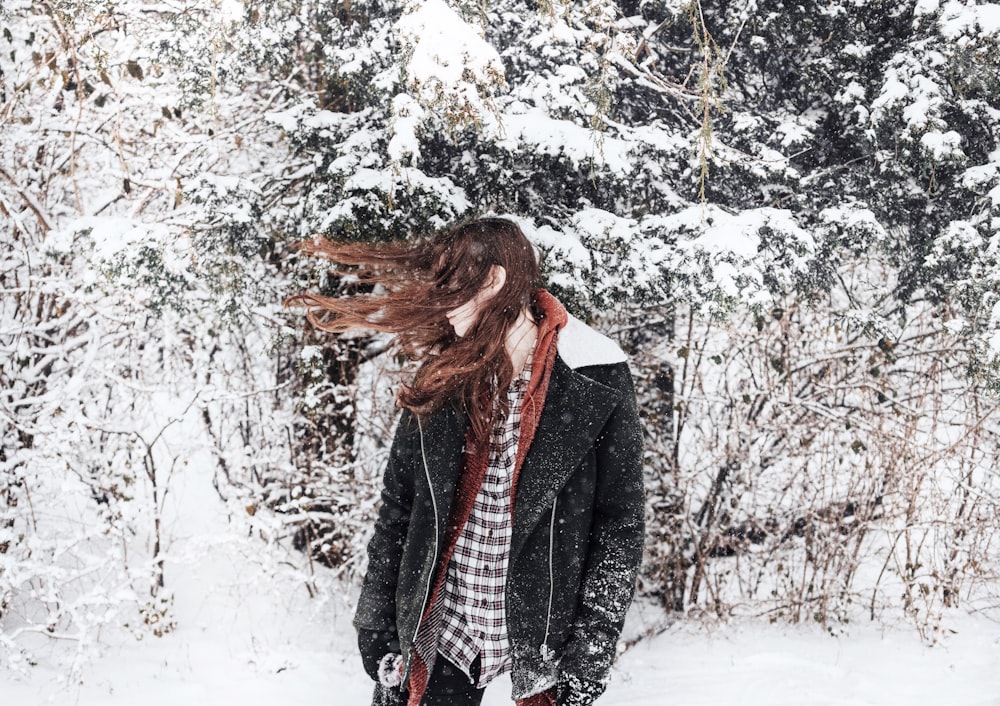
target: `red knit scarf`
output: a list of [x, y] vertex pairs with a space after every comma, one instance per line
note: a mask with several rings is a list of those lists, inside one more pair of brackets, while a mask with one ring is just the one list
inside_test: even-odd
[[[513, 513], [518, 477], [540, 419], [557, 351], [558, 331], [568, 322], [568, 315], [561, 303], [545, 290], [538, 290], [534, 296], [541, 316], [538, 322], [538, 338], [532, 360], [532, 374], [526, 391], [521, 414], [518, 444], [512, 478], [511, 509]], [[466, 443], [467, 452], [445, 536], [445, 548], [440, 560], [430, 600], [421, 622], [425, 625], [431, 608], [439, 598], [446, 578], [448, 567], [458, 539], [470, 515], [489, 463], [489, 443], [476, 443], [470, 428], [467, 432]], [[414, 660], [408, 684], [409, 692], [408, 706], [419, 706], [427, 686], [429, 675], [427, 667], [420, 655], [414, 649]], [[555, 706], [555, 687], [543, 692], [516, 701], [517, 706]]]

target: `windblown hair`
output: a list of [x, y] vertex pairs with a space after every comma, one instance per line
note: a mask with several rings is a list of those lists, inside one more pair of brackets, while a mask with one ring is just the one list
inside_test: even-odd
[[[415, 243], [372, 244], [333, 242], [321, 237], [300, 242], [295, 246], [305, 253], [326, 258], [341, 266], [341, 273], [356, 275], [362, 288], [376, 291], [337, 298], [305, 293], [289, 297], [283, 303], [308, 305], [307, 318], [314, 327], [337, 334], [360, 328], [394, 334], [393, 345], [397, 352], [420, 364], [412, 381], [399, 391], [397, 404], [419, 414], [433, 413], [449, 403], [467, 411], [475, 440], [486, 443], [496, 414], [507, 415], [507, 397], [498, 393], [508, 388], [514, 374], [505, 346], [507, 332], [524, 307], [531, 307], [540, 277], [533, 247], [516, 223], [502, 218], [483, 218], [459, 224]], [[478, 319], [464, 337], [457, 337], [445, 314], [471, 300], [488, 280], [493, 265], [502, 266], [506, 272], [505, 286], [485, 304]]]

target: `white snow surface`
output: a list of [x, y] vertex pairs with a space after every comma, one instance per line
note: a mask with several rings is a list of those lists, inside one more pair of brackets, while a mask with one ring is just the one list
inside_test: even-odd
[[937, 130], [930, 130], [921, 137], [920, 144], [934, 161], [941, 161], [947, 158], [951, 157], [960, 159], [964, 154], [961, 149], [962, 138], [958, 132], [952, 130], [943, 133]]
[[502, 123], [495, 123], [488, 117], [489, 129], [501, 133], [505, 136], [498, 141], [499, 146], [514, 151], [524, 142], [534, 145], [538, 153], [557, 157], [562, 155], [575, 164], [584, 163], [590, 160], [617, 173], [629, 173], [633, 169], [628, 157], [630, 146], [623, 140], [607, 136], [601, 136], [593, 130], [570, 121], [550, 117], [544, 109], [517, 105], [502, 116]]
[[412, 80], [420, 82], [440, 81], [443, 85], [456, 85], [462, 82], [464, 73], [470, 71], [478, 78], [484, 78], [489, 71], [502, 73], [503, 65], [496, 50], [490, 45], [443, 0], [424, 0], [409, 3], [406, 14], [397, 22], [395, 29], [403, 37], [414, 42], [413, 53], [407, 65], [408, 73]]
[[407, 4], [407, 10], [394, 26], [394, 30], [409, 53], [405, 68], [410, 90], [418, 101], [430, 105], [441, 102], [460, 108], [479, 118], [487, 109], [479, 93], [480, 87], [503, 82], [504, 66], [497, 51], [444, 0], [413, 0]]
[[953, 39], [964, 33], [975, 35], [975, 27], [980, 30], [979, 34], [985, 36], [997, 34], [1000, 30], [1000, 4], [992, 3], [966, 3], [952, 0], [944, 4], [939, 22], [942, 35], [949, 39]]

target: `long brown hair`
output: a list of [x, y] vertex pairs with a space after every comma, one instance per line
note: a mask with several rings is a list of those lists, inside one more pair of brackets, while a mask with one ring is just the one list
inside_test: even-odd
[[[420, 414], [433, 413], [449, 402], [467, 411], [475, 440], [486, 441], [496, 413], [507, 415], [507, 397], [498, 393], [508, 388], [514, 374], [505, 346], [507, 331], [525, 307], [530, 307], [541, 276], [532, 245], [515, 222], [500, 218], [482, 218], [458, 224], [414, 243], [373, 244], [334, 242], [321, 237], [297, 243], [297, 250], [333, 261], [375, 292], [336, 298], [307, 293], [290, 296], [283, 304], [306, 304], [309, 323], [322, 330], [340, 334], [357, 328], [392, 333], [395, 350], [419, 365], [412, 381], [398, 392], [398, 405]], [[506, 280], [501, 290], [487, 303], [466, 336], [458, 338], [444, 314], [472, 299], [487, 281], [494, 264], [505, 268]]]

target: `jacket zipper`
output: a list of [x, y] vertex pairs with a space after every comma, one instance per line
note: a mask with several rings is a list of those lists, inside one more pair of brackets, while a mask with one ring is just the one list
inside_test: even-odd
[[435, 572], [439, 547], [438, 542], [438, 510], [426, 458], [422, 428], [422, 424], [419, 416], [415, 415], [417, 420], [420, 439], [422, 461], [428, 485], [428, 491], [431, 498], [434, 517], [434, 550], [432, 568], [427, 584], [416, 627], [411, 642], [410, 658], [403, 676], [404, 680], [409, 673], [413, 659], [413, 654], [416, 648], [416, 640], [429, 597], [431, 588], [435, 577]]
[[547, 658], [550, 652], [547, 643], [550, 627], [551, 614], [554, 592], [554, 575], [553, 566], [554, 544], [554, 532], [558, 495], [553, 501], [552, 512], [550, 523], [549, 552], [548, 559], [549, 587], [549, 593], [545, 629], [542, 645], [540, 647], [540, 652], [543, 658]]

